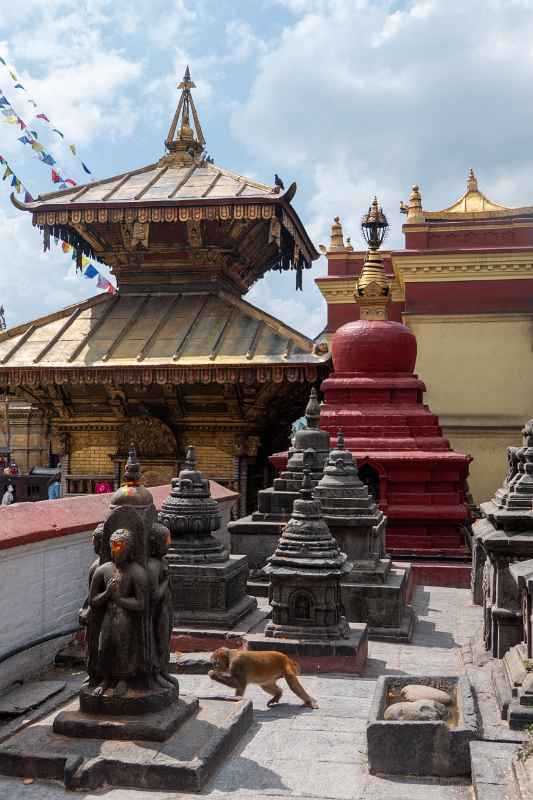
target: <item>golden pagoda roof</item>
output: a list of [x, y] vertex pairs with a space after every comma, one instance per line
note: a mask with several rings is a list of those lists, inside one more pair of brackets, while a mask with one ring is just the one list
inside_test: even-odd
[[478, 183], [474, 171], [470, 169], [467, 182], [467, 189], [459, 199], [451, 205], [438, 211], [428, 211], [422, 207], [422, 201], [418, 185], [413, 186], [408, 205], [400, 203], [400, 210], [407, 215], [407, 223], [422, 223], [426, 220], [446, 219], [451, 221], [455, 220], [476, 219], [499, 217], [513, 217], [533, 213], [533, 206], [521, 207], [507, 207], [490, 200], [478, 187]]
[[46, 382], [68, 382], [70, 373], [78, 373], [78, 379], [97, 383], [99, 370], [121, 371], [119, 382], [137, 382], [132, 373], [151, 373], [166, 377], [193, 370], [196, 375], [178, 382], [202, 382], [196, 373], [219, 368], [298, 367], [311, 367], [326, 362], [330, 356], [313, 354], [313, 341], [271, 316], [232, 294], [220, 292], [187, 293], [171, 292], [102, 294], [54, 313], [0, 333], [0, 383], [11, 382], [20, 370], [20, 381], [32, 383], [27, 374], [41, 372]]
[[[38, 196], [32, 203], [22, 203], [14, 198], [15, 205], [21, 209], [31, 211], [49, 210], [59, 207], [77, 208], [103, 204], [107, 206], [130, 204], [142, 206], [156, 204], [176, 205], [183, 201], [205, 201], [234, 199], [275, 200], [280, 198], [279, 189], [254, 181], [204, 160], [190, 163], [174, 160], [172, 156], [165, 156], [158, 162], [114, 176], [67, 189]], [[283, 197], [289, 201], [295, 193], [295, 187], [290, 187]]]

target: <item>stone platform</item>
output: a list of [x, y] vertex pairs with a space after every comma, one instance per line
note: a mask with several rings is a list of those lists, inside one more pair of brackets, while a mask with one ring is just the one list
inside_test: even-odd
[[131, 741], [103, 740], [99, 738], [73, 738], [53, 732], [54, 721], [60, 713], [66, 721], [77, 705], [76, 701], [23, 728], [0, 745], [0, 773], [5, 775], [61, 781], [68, 789], [95, 789], [103, 785], [190, 792], [199, 792], [216, 769], [251, 725], [253, 717], [251, 700], [232, 702], [218, 699], [202, 699], [198, 705], [197, 697], [182, 698], [182, 703], [195, 713], [180, 726], [179, 730], [162, 743], [139, 739]]
[[298, 662], [302, 670], [307, 673], [323, 673], [334, 672], [344, 674], [362, 674], [365, 668], [368, 652], [368, 629], [366, 624], [356, 624], [350, 624], [350, 637], [345, 639], [336, 639], [327, 641], [310, 639], [306, 640], [268, 637], [263, 634], [255, 633], [246, 636], [246, 647], [252, 651], [264, 651], [275, 650], [284, 653]]

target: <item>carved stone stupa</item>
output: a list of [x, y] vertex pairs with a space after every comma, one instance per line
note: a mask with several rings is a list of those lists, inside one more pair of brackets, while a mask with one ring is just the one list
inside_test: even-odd
[[484, 613], [484, 646], [499, 660], [513, 646], [522, 640], [522, 618], [518, 588], [510, 572], [510, 567], [513, 563], [533, 558], [533, 420], [529, 420], [523, 430], [523, 446], [508, 448], [508, 471], [503, 485], [495, 494], [492, 500], [481, 504], [482, 518], [474, 523], [473, 580], [474, 597], [481, 595]]
[[231, 627], [249, 612], [257, 607], [256, 599], [246, 594], [248, 567], [246, 556], [230, 556], [226, 548], [212, 533], [220, 528], [222, 517], [215, 500], [211, 498], [209, 482], [196, 468], [195, 448], [189, 447], [184, 468], [172, 482], [171, 494], [162, 505], [158, 520], [170, 529], [171, 541], [168, 556], [175, 622], [176, 626], [191, 625]]
[[386, 517], [376, 505], [365, 484], [360, 480], [352, 454], [344, 448], [344, 435], [339, 431], [336, 448], [329, 453], [323, 476], [313, 491], [313, 497], [319, 501], [323, 517], [341, 548], [353, 563], [351, 571], [341, 579], [341, 596], [347, 618], [352, 622], [367, 622], [369, 627], [369, 637], [375, 639], [410, 639], [416, 617], [407, 603], [408, 569], [391, 568], [391, 559], [385, 552]]
[[254, 571], [261, 570], [267, 559], [274, 551], [283, 526], [291, 515], [294, 501], [298, 498], [303, 479], [304, 467], [309, 468], [311, 482], [314, 487], [321, 478], [330, 448], [329, 434], [319, 428], [320, 408], [315, 387], [313, 388], [305, 412], [306, 426], [296, 432], [293, 443], [288, 452], [287, 469], [274, 479], [273, 486], [258, 492], [258, 509], [250, 515], [229, 524], [232, 552], [246, 554], [248, 558], [250, 569]]
[[352, 630], [345, 617], [341, 599], [341, 581], [353, 566], [332, 535], [320, 511], [320, 502], [313, 498], [311, 470], [305, 466], [302, 487], [294, 503], [292, 515], [284, 528], [276, 549], [264, 569], [270, 580], [269, 597], [272, 608], [272, 619], [266, 625], [263, 637], [249, 636], [247, 640], [249, 649], [269, 649], [272, 645], [272, 638], [276, 639], [275, 648], [297, 655], [301, 658], [322, 655], [343, 655], [358, 659], [361, 668], [366, 658], [367, 626], [362, 625]]

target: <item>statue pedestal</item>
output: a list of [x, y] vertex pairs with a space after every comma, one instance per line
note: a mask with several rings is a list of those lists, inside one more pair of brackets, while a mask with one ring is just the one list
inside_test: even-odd
[[246, 594], [246, 583], [248, 575], [248, 564], [245, 556], [230, 556], [225, 562], [192, 564], [174, 562], [171, 551], [168, 556], [175, 626], [189, 625], [213, 627], [231, 628], [246, 615], [257, 608], [257, 599]]
[[[178, 713], [180, 718], [170, 735], [147, 738], [148, 726], [157, 726], [154, 714], [138, 715], [134, 718], [104, 718], [79, 714], [77, 700], [72, 701], [57, 711], [25, 727], [21, 727], [0, 745], [0, 774], [59, 781], [70, 789], [94, 790], [103, 786], [190, 793], [200, 792], [223, 760], [237, 744], [253, 722], [253, 709], [251, 700], [235, 702], [182, 696], [170, 709], [156, 714], [160, 718], [159, 731], [163, 730], [169, 714]], [[143, 717], [146, 727], [142, 730]]]
[[198, 711], [199, 701], [194, 697], [185, 697], [178, 700], [176, 696], [173, 701], [169, 698], [166, 706], [158, 710], [145, 713], [134, 713], [117, 716], [88, 713], [76, 708], [68, 708], [60, 712], [55, 719], [53, 725], [54, 733], [66, 736], [93, 739], [132, 741], [144, 740], [161, 742], [167, 740], [185, 720]]

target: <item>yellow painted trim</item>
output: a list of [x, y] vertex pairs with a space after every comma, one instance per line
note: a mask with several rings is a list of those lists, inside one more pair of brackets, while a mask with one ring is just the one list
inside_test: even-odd
[[[343, 304], [356, 304], [355, 295], [357, 277], [350, 278], [330, 276], [330, 278], [316, 278], [315, 282], [328, 305]], [[396, 278], [392, 281], [391, 290], [391, 298], [392, 302], [403, 302], [405, 298], [403, 289]]]
[[451, 228], [449, 222], [453, 222], [453, 220], [439, 224], [432, 223], [430, 224], [422, 222], [412, 223], [407, 222], [402, 225], [402, 232], [453, 232], [466, 232], [476, 231], [474, 232], [499, 231], [517, 228], [529, 228], [533, 227], [533, 220], [525, 222], [512, 221], [505, 226], [489, 224], [483, 224], [484, 220], [474, 219], [470, 225], [464, 224], [459, 226], [456, 222]]
[[509, 252], [492, 252], [444, 254], [432, 254], [427, 253], [409, 256], [392, 256], [392, 263], [395, 274], [402, 285], [408, 282], [423, 282], [472, 281], [533, 278], [533, 250], [519, 253]]
[[423, 314], [419, 315], [413, 314], [403, 314], [402, 317], [406, 325], [412, 322], [418, 324], [451, 323], [455, 324], [460, 323], [508, 323], [511, 321], [533, 321], [533, 314], [511, 312], [503, 313], [471, 314]]

